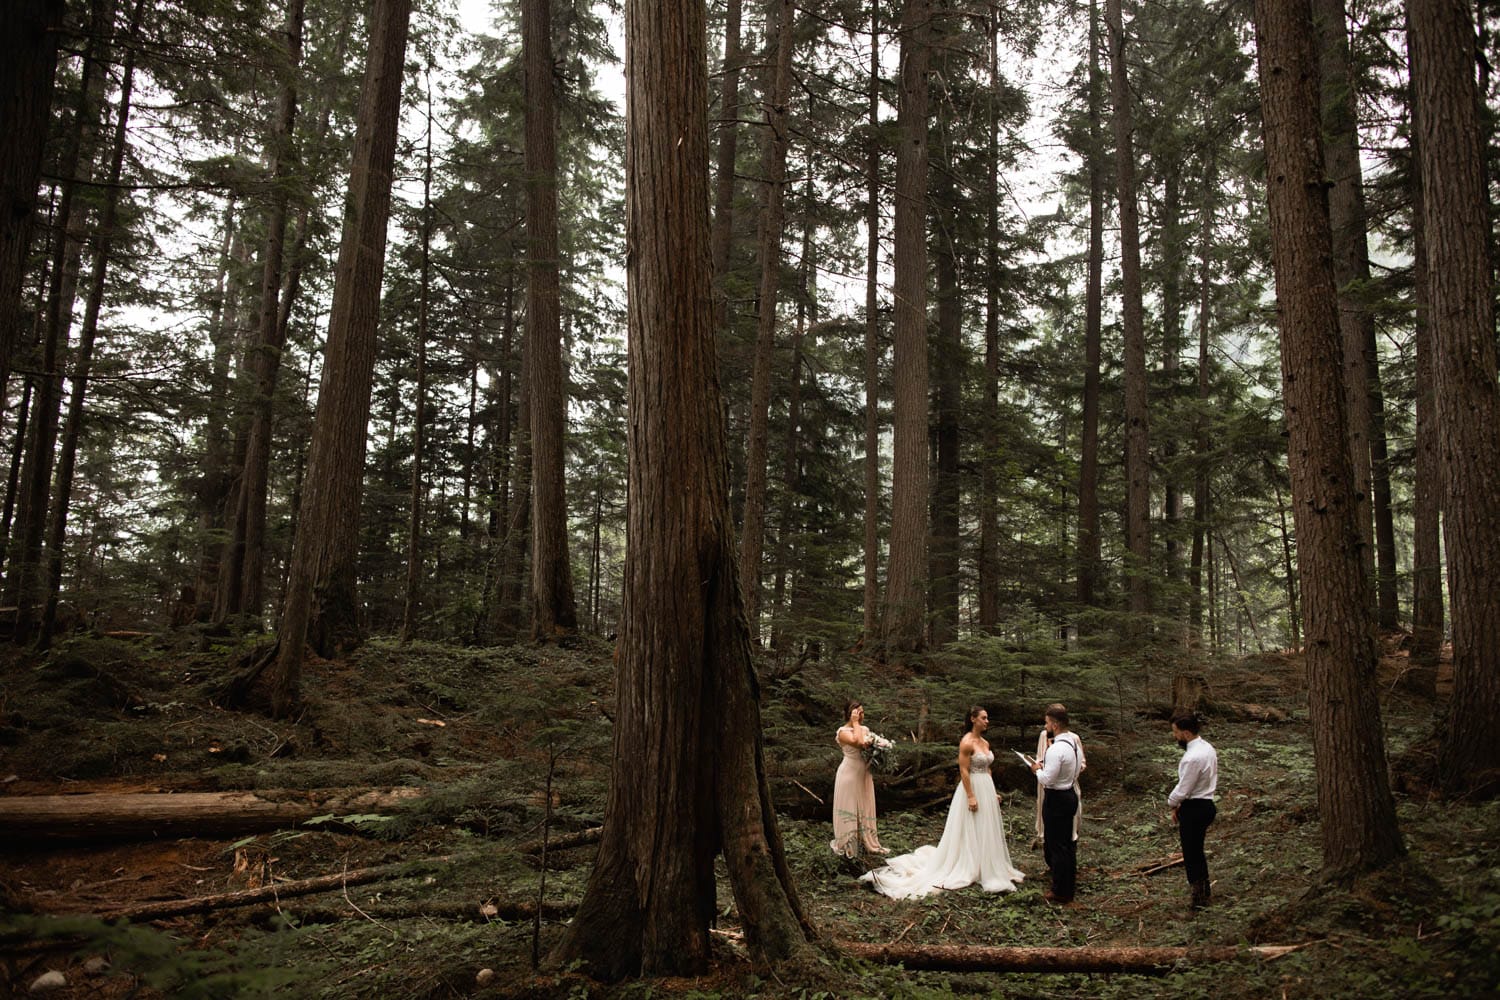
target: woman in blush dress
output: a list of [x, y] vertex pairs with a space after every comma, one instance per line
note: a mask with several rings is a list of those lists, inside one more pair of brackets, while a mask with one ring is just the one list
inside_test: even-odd
[[834, 853], [854, 858], [864, 851], [879, 854], [889, 853], [879, 843], [876, 831], [876, 807], [872, 776], [864, 752], [873, 742], [874, 736], [863, 723], [864, 709], [858, 701], [849, 701], [845, 709], [845, 724], [837, 730], [836, 740], [843, 753], [843, 759], [836, 772], [833, 798], [833, 816], [834, 838], [829, 844]]
[[860, 880], [871, 882], [878, 892], [894, 898], [922, 897], [942, 889], [959, 889], [977, 882], [985, 892], [1011, 892], [1025, 876], [1012, 865], [1006, 842], [998, 798], [990, 771], [995, 757], [983, 735], [989, 725], [987, 712], [977, 705], [968, 711], [966, 732], [959, 745], [959, 783], [954, 794], [941, 840], [936, 846], [925, 845], [908, 854], [889, 859], [886, 866], [867, 873]]

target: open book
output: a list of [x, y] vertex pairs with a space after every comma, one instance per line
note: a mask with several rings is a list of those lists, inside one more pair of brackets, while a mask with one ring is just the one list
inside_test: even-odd
[[1013, 751], [1020, 760], [1026, 765], [1028, 769], [1033, 767], [1036, 763], [1035, 759], [1029, 755], [1019, 751]]

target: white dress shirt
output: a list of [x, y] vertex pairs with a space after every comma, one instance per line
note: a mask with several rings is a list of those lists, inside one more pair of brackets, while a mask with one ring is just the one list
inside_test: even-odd
[[1077, 776], [1081, 759], [1078, 738], [1070, 732], [1057, 735], [1045, 755], [1042, 768], [1037, 772], [1037, 779], [1042, 786], [1050, 790], [1064, 790], [1071, 789]]
[[1189, 741], [1184, 755], [1179, 764], [1179, 781], [1169, 796], [1169, 806], [1174, 807], [1189, 799], [1212, 799], [1216, 791], [1217, 781], [1217, 755], [1215, 749], [1205, 739], [1198, 737]]

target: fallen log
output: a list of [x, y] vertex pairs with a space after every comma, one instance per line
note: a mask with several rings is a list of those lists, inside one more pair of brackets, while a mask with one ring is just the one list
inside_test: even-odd
[[[361, 904], [357, 911], [349, 904], [317, 905], [313, 906], [293, 904], [285, 908], [302, 924], [324, 924], [362, 917], [381, 920], [438, 919], [460, 922], [479, 922], [531, 920], [536, 916], [537, 906], [535, 900], [502, 900], [482, 904], [470, 901], [415, 900], [406, 902]], [[571, 917], [577, 910], [577, 900], [545, 901], [542, 905], [543, 919], [562, 920]]]
[[1097, 947], [979, 947], [967, 945], [907, 945], [838, 941], [837, 946], [846, 953], [867, 961], [902, 965], [905, 969], [960, 972], [1064, 973], [1108, 972], [1113, 973], [1162, 974], [1180, 963], [1199, 964], [1226, 962], [1245, 958], [1272, 959], [1302, 946]]
[[318, 893], [341, 890], [348, 887], [412, 876], [421, 872], [424, 867], [449, 863], [454, 859], [450, 856], [442, 856], [415, 862], [402, 862], [298, 880], [270, 884], [256, 888], [183, 899], [152, 902], [117, 908], [97, 914], [102, 920], [149, 921], [277, 901]]
[[[546, 845], [548, 851], [560, 851], [596, 843], [602, 839], [603, 826], [548, 838]], [[519, 845], [518, 853], [529, 855], [540, 855], [543, 850], [543, 840], [538, 839]]]
[[252, 791], [161, 793], [97, 793], [76, 795], [0, 796], [0, 835], [4, 840], [135, 838], [229, 835], [262, 832], [296, 826], [321, 815], [365, 815], [395, 812], [423, 795], [421, 788], [400, 787], [384, 789], [328, 789], [313, 791], [270, 790]]

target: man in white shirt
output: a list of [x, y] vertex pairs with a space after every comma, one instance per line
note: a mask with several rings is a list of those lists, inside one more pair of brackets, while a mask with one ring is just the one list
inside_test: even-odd
[[1046, 730], [1052, 741], [1043, 758], [1031, 767], [1040, 784], [1046, 791], [1043, 801], [1044, 855], [1051, 874], [1051, 887], [1042, 898], [1064, 905], [1073, 901], [1076, 887], [1076, 844], [1073, 838], [1074, 818], [1078, 810], [1078, 798], [1074, 786], [1081, 767], [1081, 743], [1069, 730], [1068, 712], [1055, 704], [1047, 710], [1045, 721]]
[[1201, 722], [1195, 714], [1187, 714], [1173, 720], [1172, 729], [1174, 737], [1185, 752], [1178, 769], [1179, 781], [1169, 795], [1173, 821], [1179, 828], [1187, 878], [1192, 890], [1192, 909], [1200, 909], [1209, 905], [1211, 893], [1204, 845], [1207, 830], [1216, 817], [1216, 807], [1213, 799], [1217, 785], [1217, 754], [1212, 745], [1199, 736]]

